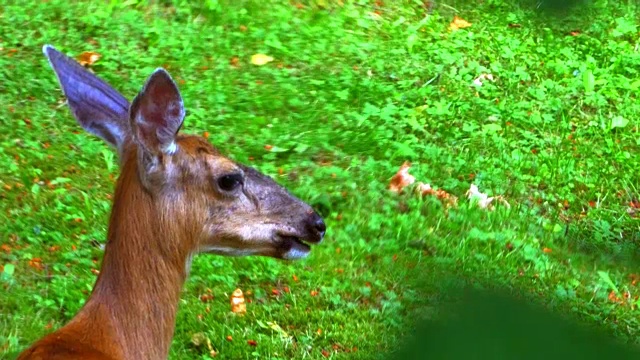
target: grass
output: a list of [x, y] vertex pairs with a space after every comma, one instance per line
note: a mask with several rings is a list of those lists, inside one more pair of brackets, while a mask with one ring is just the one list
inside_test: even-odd
[[[210, 350], [192, 343], [193, 334], [203, 333], [222, 358], [371, 359], [385, 357], [408, 335], [415, 319], [438, 317], [440, 305], [451, 300], [442, 290], [459, 282], [510, 289], [613, 334], [619, 341], [638, 344], [638, 221], [636, 217], [640, 139], [638, 135], [640, 47], [638, 10], [632, 2], [594, 0], [559, 9], [524, 1], [445, 2], [399, 1], [258, 1], [154, 2], [148, 5], [138, 1], [72, 2], [54, 0], [45, 2], [6, 2], [0, 10], [0, 261], [0, 357], [11, 358], [37, 338], [67, 322], [82, 305], [92, 287], [101, 257], [117, 166], [113, 152], [97, 138], [82, 132], [71, 116], [40, 47], [47, 42], [71, 56], [90, 50], [103, 55], [91, 68], [131, 99], [154, 68], [164, 65], [178, 82], [188, 110], [184, 131], [209, 135], [210, 141], [235, 160], [258, 167], [322, 212], [329, 228], [325, 243], [315, 248], [308, 260], [290, 264], [267, 258], [197, 257], [182, 297], [170, 358], [207, 359]], [[391, 178], [405, 160], [415, 178], [459, 197], [458, 207], [447, 209], [434, 197], [419, 198], [409, 187], [400, 195], [387, 190]], [[488, 194], [503, 195], [512, 206], [487, 211], [470, 204], [464, 195], [472, 183]], [[249, 293], [248, 314], [242, 318], [229, 313], [229, 294], [238, 287]], [[276, 59], [265, 66], [251, 66], [250, 57], [260, 52]], [[450, 32], [449, 25], [455, 13], [473, 26]], [[474, 87], [473, 81], [482, 74], [492, 74], [495, 79]], [[291, 338], [271, 329], [268, 322], [277, 323]], [[203, 303], [200, 295], [211, 293], [214, 299]]]

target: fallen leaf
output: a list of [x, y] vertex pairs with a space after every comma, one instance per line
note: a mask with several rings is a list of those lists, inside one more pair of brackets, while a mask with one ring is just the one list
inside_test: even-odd
[[200, 296], [201, 303], [202, 302], [204, 303], [212, 301], [214, 297], [212, 294], [204, 294]]
[[44, 269], [41, 258], [37, 257], [36, 258], [32, 258], [28, 263], [29, 266], [39, 271], [41, 271]]
[[280, 327], [277, 323], [268, 321], [267, 324], [269, 327], [270, 328], [281, 335], [281, 337], [285, 338], [289, 338], [290, 336], [285, 330]]
[[262, 66], [268, 63], [273, 61], [274, 59], [273, 57], [263, 54], [253, 54], [251, 58], [251, 63], [254, 65], [258, 66]]
[[546, 253], [547, 254], [552, 252], [552, 249], [547, 247], [544, 247], [543, 249], [543, 253]]
[[89, 52], [84, 52], [77, 56], [76, 59], [80, 65], [87, 67], [87, 66], [91, 66], [101, 58], [100, 54], [96, 52], [88, 51]]
[[616, 116], [614, 117], [613, 117], [610, 124], [610, 128], [613, 129], [618, 128], [622, 128], [626, 127], [629, 123], [629, 120], [621, 116]]
[[414, 183], [415, 181], [415, 177], [409, 174], [409, 170], [411, 166], [409, 161], [405, 161], [402, 165], [396, 174], [392, 177], [389, 185], [389, 189], [393, 192], [400, 193], [406, 187]]
[[477, 204], [480, 208], [485, 209], [493, 210], [492, 201], [497, 200], [504, 204], [508, 208], [510, 208], [510, 204], [501, 196], [490, 197], [486, 194], [479, 191], [477, 185], [471, 184], [469, 189], [466, 193], [471, 202]]
[[248, 340], [247, 343], [251, 346], [255, 346], [253, 347], [257, 346], [257, 342], [254, 340]]
[[233, 293], [230, 299], [231, 306], [231, 310], [232, 312], [241, 314], [246, 313], [246, 307], [244, 295], [241, 289], [237, 288]]
[[191, 342], [196, 346], [200, 346], [206, 343], [207, 339], [206, 335], [202, 332], [198, 332], [200, 333], [194, 333], [191, 338]]
[[456, 15], [452, 21], [449, 27], [451, 31], [455, 31], [461, 29], [470, 27], [472, 24], [461, 18]]
[[421, 196], [434, 195], [435, 195], [435, 190], [429, 185], [431, 184], [427, 184], [420, 182], [417, 185], [416, 190]]
[[608, 298], [611, 302], [620, 302], [620, 300], [615, 291], [616, 290], [613, 290], [609, 293]]
[[318, 295], [318, 291], [314, 290], [313, 289], [310, 293], [311, 296], [314, 297]]
[[240, 62], [239, 57], [235, 56], [230, 59], [230, 65], [235, 68], [238, 68], [240, 66]]
[[428, 184], [423, 183], [419, 182], [416, 187], [416, 191], [422, 196], [434, 196], [438, 199], [447, 207], [457, 207], [458, 198], [455, 196], [450, 194], [444, 190], [440, 189], [434, 189]]
[[494, 78], [492, 74], [485, 74], [483, 73], [475, 79], [474, 78], [473, 85], [474, 85], [479, 87], [483, 85], [484, 81], [488, 80], [492, 82], [494, 81]]
[[382, 16], [377, 12], [369, 12], [369, 15], [372, 20], [376, 20], [377, 21], [382, 20]]

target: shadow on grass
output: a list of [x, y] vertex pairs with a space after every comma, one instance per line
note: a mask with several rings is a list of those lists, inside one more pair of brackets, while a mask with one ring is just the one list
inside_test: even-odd
[[436, 320], [423, 321], [419, 323], [412, 338], [405, 342], [403, 348], [388, 358], [396, 360], [405, 359], [537, 359], [594, 359], [617, 358], [637, 358], [640, 354], [640, 350], [614, 341], [611, 336], [595, 329], [588, 328], [566, 315], [549, 311], [538, 305], [502, 290], [474, 290], [467, 288], [453, 287], [447, 291], [446, 297], [458, 300], [443, 306], [439, 313], [443, 315]]

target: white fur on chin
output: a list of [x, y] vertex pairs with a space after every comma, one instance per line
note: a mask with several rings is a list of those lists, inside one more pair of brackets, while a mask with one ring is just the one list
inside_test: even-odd
[[305, 258], [309, 255], [310, 251], [304, 251], [294, 248], [292, 248], [286, 252], [283, 256], [283, 259], [290, 260], [297, 260]]

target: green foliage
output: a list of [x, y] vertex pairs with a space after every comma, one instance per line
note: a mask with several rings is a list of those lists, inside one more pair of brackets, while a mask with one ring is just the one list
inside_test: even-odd
[[[637, 285], [638, 221], [634, 216], [637, 195], [639, 90], [638, 13], [634, 6], [593, 0], [564, 14], [547, 14], [534, 5], [516, 1], [459, 1], [448, 4], [417, 1], [252, 1], [144, 1], [74, 2], [55, 0], [44, 2], [5, 2], [0, 13], [0, 222], [0, 354], [10, 359], [38, 337], [68, 321], [83, 304], [91, 290], [101, 257], [118, 162], [111, 148], [81, 130], [71, 116], [40, 47], [49, 42], [70, 56], [94, 50], [103, 56], [91, 68], [131, 99], [154, 68], [164, 65], [177, 80], [188, 109], [184, 132], [209, 133], [209, 140], [232, 159], [257, 167], [320, 210], [329, 228], [325, 243], [315, 247], [309, 260], [290, 264], [269, 259], [202, 256], [196, 258], [181, 301], [171, 358], [209, 358], [208, 348], [192, 344], [192, 335], [203, 333], [222, 358], [306, 358], [382, 359], [409, 334], [416, 318], [436, 318], [449, 299], [440, 292], [452, 273], [477, 286], [500, 286], [518, 289], [560, 311], [568, 311], [632, 344], [638, 342]], [[458, 207], [447, 209], [435, 197], [418, 198], [411, 190], [397, 196], [386, 189], [390, 179], [404, 161], [412, 161], [411, 173], [419, 180], [460, 197]], [[464, 198], [471, 182], [490, 195], [503, 195], [511, 205], [486, 212]], [[246, 317], [230, 315], [228, 296], [237, 286], [251, 293]], [[261, 67], [250, 65], [251, 54], [266, 53], [276, 60]], [[451, 33], [448, 26], [455, 13], [473, 25]], [[203, 304], [199, 297], [210, 289], [213, 299]], [[493, 80], [474, 81], [483, 74], [493, 74]]]

